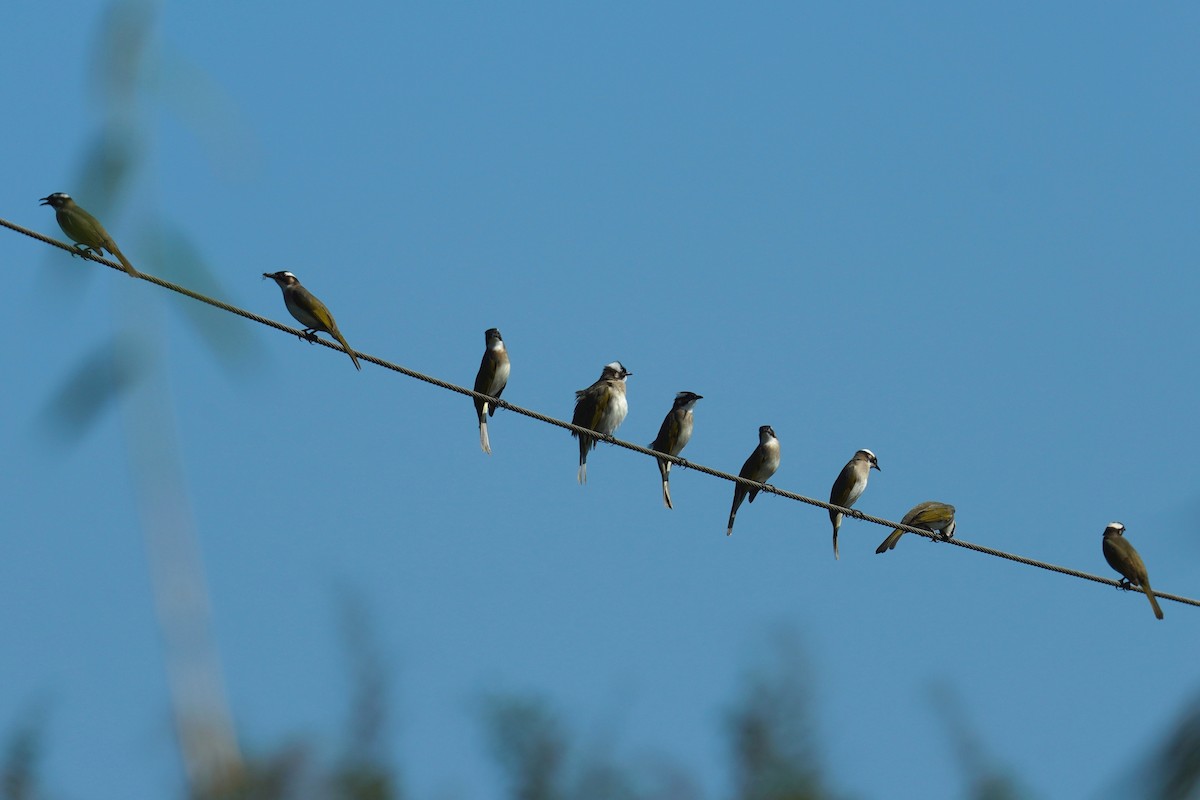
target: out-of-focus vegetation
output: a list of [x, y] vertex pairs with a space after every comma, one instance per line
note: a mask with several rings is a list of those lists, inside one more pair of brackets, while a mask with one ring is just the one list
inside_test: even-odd
[[[569, 724], [546, 698], [528, 694], [490, 694], [479, 705], [481, 740], [496, 764], [498, 785], [485, 796], [521, 800], [695, 800], [715, 796], [730, 800], [824, 800], [847, 795], [834, 789], [820, 750], [819, 726], [812, 716], [810, 671], [794, 636], [783, 636], [765, 650], [765, 655], [746, 674], [725, 716], [730, 790], [716, 795], [703, 791], [678, 763], [640, 757], [624, 763], [602, 748], [583, 746]], [[387, 702], [391, 692], [388, 665], [372, 644], [363, 609], [349, 604], [342, 620], [351, 679], [346, 730], [334, 752], [324, 752], [298, 736], [272, 749], [246, 748], [239, 769], [203, 786], [164, 787], [162, 796], [201, 800], [401, 800], [412, 795], [403, 789], [402, 769], [389, 755]], [[1200, 795], [1200, 700], [1190, 707], [1149, 756], [1132, 768], [1113, 790], [1112, 796], [1166, 800], [1186, 800]], [[953, 691], [939, 686], [931, 694], [931, 711], [943, 720], [949, 749], [964, 772], [962, 796], [974, 800], [1014, 800], [1031, 797], [1016, 772], [997, 763], [987, 754]], [[45, 736], [44, 714], [16, 723], [4, 742], [0, 764], [0, 800], [50, 800], [54, 777], [41, 774], [42, 754], [53, 748], [53, 736]]]

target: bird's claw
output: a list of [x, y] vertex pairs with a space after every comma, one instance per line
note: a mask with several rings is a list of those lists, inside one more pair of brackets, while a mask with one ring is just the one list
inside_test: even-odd
[[301, 338], [302, 338], [312, 344], [316, 343], [318, 340], [315, 329], [305, 329]]

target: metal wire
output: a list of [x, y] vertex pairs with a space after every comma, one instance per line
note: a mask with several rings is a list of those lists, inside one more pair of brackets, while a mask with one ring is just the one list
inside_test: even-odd
[[[1003, 551], [957, 538], [946, 538], [927, 530], [878, 517], [754, 481], [626, 441], [557, 419], [425, 374], [356, 350], [355, 354], [361, 360], [447, 390], [489, 402], [496, 407], [639, 453], [668, 461], [675, 465], [792, 500], [841, 513], [846, 516], [889, 528], [903, 530], [935, 541], [1038, 568], [1123, 589], [1130, 588], [1127, 583]], [[136, 277], [193, 299], [287, 333], [307, 339], [335, 351], [346, 352], [338, 343], [320, 338], [310, 338], [301, 330], [253, 313], [154, 276], [143, 271]], [[92, 260], [126, 274], [120, 263], [95, 255], [0, 218], [0, 225], [45, 243]], [[1200, 607], [1200, 600], [1154, 590], [1155, 597]]]

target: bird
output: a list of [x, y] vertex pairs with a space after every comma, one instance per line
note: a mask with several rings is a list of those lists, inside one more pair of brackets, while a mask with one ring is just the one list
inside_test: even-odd
[[55, 211], [57, 221], [63, 231], [75, 244], [76, 249], [81, 252], [92, 251], [102, 257], [106, 249], [116, 257], [131, 277], [141, 277], [139, 273], [118, 248], [112, 238], [100, 222], [92, 215], [80, 206], [67, 193], [57, 192], [40, 199], [40, 205], [50, 205]]
[[[601, 435], [611, 435], [622, 423], [628, 412], [626, 393], [626, 379], [632, 375], [618, 360], [604, 366], [600, 378], [586, 389], [576, 391], [576, 403], [572, 419], [572, 424], [592, 430]], [[579, 442], [579, 463], [578, 480], [580, 484], [586, 484], [586, 461], [589, 450], [595, 447], [597, 437], [572, 431]]]
[[[881, 470], [875, 455], [871, 450], [863, 448], [857, 451], [840, 472], [831, 489], [829, 503], [847, 508], [852, 507], [867, 487], [870, 469]], [[838, 535], [843, 516], [841, 512], [830, 510], [829, 513], [833, 528], [833, 547], [835, 559], [839, 559], [838, 546]]]
[[273, 279], [281, 289], [286, 307], [293, 317], [303, 326], [305, 335], [310, 341], [316, 339], [315, 333], [319, 331], [328, 333], [339, 342], [352, 361], [357, 370], [362, 370], [355, 354], [339, 330], [334, 318], [325, 305], [302, 285], [294, 274], [288, 271], [279, 271], [274, 273], [263, 273], [263, 277]]
[[[764, 484], [776, 471], [780, 463], [780, 444], [771, 425], [764, 425], [759, 427], [759, 444], [745, 462], [739, 473], [740, 477]], [[739, 482], [735, 486], [732, 506], [728, 521], [727, 536], [732, 533], [737, 511], [745, 498], [752, 503], [760, 490], [756, 487], [748, 487]]]
[[[952, 538], [956, 527], [954, 506], [936, 501], [927, 501], [919, 504], [906, 513], [901, 521], [903, 524], [935, 532], [945, 539]], [[877, 555], [893, 549], [905, 531], [897, 527], [876, 549]]]
[[1163, 613], [1150, 586], [1147, 570], [1139, 554], [1124, 536], [1125, 527], [1121, 522], [1109, 522], [1103, 533], [1102, 540], [1103, 555], [1110, 566], [1124, 577], [1121, 588], [1129, 589], [1131, 584], [1137, 585], [1147, 596], [1157, 619], [1163, 619]]
[[[665, 417], [655, 440], [648, 445], [651, 449], [677, 457], [690, 440], [693, 431], [694, 415], [693, 410], [695, 403], [703, 397], [688, 390], [677, 393], [672, 407]], [[669, 487], [669, 474], [671, 462], [660, 457], [657, 461], [661, 475], [664, 505], [669, 509], [673, 508]]]
[[[510, 361], [500, 331], [494, 327], [485, 332], [486, 348], [474, 384], [474, 391], [499, 399], [505, 387], [510, 373]], [[474, 404], [478, 419], [481, 445], [483, 452], [490, 455], [491, 451], [487, 427], [487, 417], [495, 414], [495, 404], [475, 397]]]

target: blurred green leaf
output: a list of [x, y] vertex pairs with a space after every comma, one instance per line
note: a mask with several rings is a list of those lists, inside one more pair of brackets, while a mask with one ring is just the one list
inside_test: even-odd
[[82, 359], [50, 400], [43, 413], [43, 425], [63, 441], [73, 443], [82, 438], [96, 423], [104, 412], [125, 392], [146, 376], [151, 364], [149, 353], [132, 339], [120, 338], [99, 345]]
[[[175, 308], [180, 310], [221, 366], [244, 375], [263, 360], [264, 351], [260, 343], [261, 337], [253, 335], [250, 326], [236, 316], [199, 302], [169, 292]], [[152, 228], [153, 233], [148, 239], [147, 252], [152, 253], [153, 274], [215, 299], [227, 299], [228, 294], [191, 238], [168, 221], [159, 221]]]

